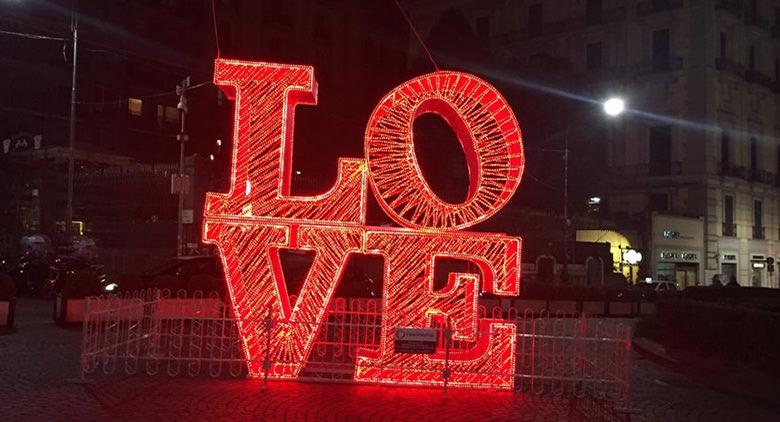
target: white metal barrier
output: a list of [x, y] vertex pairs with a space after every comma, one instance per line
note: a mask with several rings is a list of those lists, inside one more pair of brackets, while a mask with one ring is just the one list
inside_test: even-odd
[[[241, 338], [230, 306], [215, 294], [187, 294], [183, 291], [173, 295], [166, 291], [148, 290], [119, 296], [93, 297], [87, 299], [81, 351], [81, 378], [97, 372], [179, 376], [246, 377], [246, 365]], [[584, 399], [596, 409], [628, 409], [630, 328], [613, 320], [541, 312], [523, 311], [495, 306], [490, 309], [480, 306], [479, 316], [514, 321], [517, 327], [515, 388], [519, 391]], [[371, 348], [379, 344], [382, 312], [380, 299], [336, 299], [331, 306], [326, 320], [322, 324], [301, 377], [305, 379], [350, 382], [358, 348]], [[468, 344], [453, 340], [449, 345], [454, 349], [468, 348]]]

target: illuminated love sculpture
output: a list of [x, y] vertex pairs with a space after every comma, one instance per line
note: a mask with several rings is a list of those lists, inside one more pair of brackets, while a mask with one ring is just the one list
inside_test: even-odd
[[[219, 59], [215, 63], [215, 81], [236, 103], [230, 192], [206, 194], [203, 241], [217, 245], [223, 262], [228, 289], [239, 324], [250, 376], [257, 377], [267, 373], [271, 379], [294, 379], [302, 371], [351, 253], [381, 255], [385, 260], [381, 336], [378, 348], [358, 350], [354, 378], [358, 382], [410, 385], [443, 385], [445, 362], [443, 349], [431, 355], [395, 353], [393, 343], [395, 327], [430, 327], [434, 322], [448, 321], [455, 340], [470, 342], [471, 348], [450, 350], [448, 362], [449, 386], [509, 388], [514, 386], [516, 326], [500, 320], [477, 317], [479, 291], [513, 297], [519, 293], [521, 240], [507, 235], [459, 231], [489, 218], [505, 205], [519, 185], [524, 164], [521, 133], [511, 108], [494, 87], [473, 75], [458, 72], [438, 71], [407, 81], [383, 97], [370, 117], [365, 134], [365, 159], [339, 159], [337, 183], [328, 191], [318, 196], [291, 196], [290, 191], [295, 105], [317, 103], [317, 85], [312, 67]], [[441, 115], [457, 135], [467, 159], [470, 181], [467, 199], [459, 204], [445, 202], [432, 191], [424, 178], [414, 153], [413, 122], [425, 112]], [[278, 251], [289, 248], [315, 252], [313, 262], [295, 302], [290, 304]], [[436, 291], [432, 286], [436, 258], [454, 258], [474, 263], [480, 274], [450, 273], [446, 287]], [[401, 228], [369, 227], [365, 222], [368, 183], [382, 208]], [[269, 336], [265, 321], [270, 317], [276, 322]]]

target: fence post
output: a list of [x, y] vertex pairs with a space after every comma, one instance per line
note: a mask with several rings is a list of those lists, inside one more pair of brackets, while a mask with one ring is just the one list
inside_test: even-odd
[[91, 297], [86, 297], [84, 301], [84, 316], [82, 328], [82, 336], [80, 358], [79, 357], [80, 367], [78, 378], [70, 379], [67, 382], [74, 383], [81, 383], [83, 384], [94, 383], [94, 380], [85, 378], [88, 364], [86, 355], [89, 341], [90, 311], [90, 307]]
[[267, 389], [268, 383], [268, 373], [271, 367], [270, 360], [270, 355], [271, 337], [273, 325], [272, 312], [272, 308], [270, 303], [268, 307], [268, 312], [265, 320], [266, 342], [266, 347], [265, 351], [263, 364], [264, 374], [264, 379], [262, 389]]

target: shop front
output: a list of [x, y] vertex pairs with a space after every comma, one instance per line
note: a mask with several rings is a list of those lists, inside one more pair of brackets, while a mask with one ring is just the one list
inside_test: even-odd
[[703, 285], [703, 245], [704, 233], [702, 220], [698, 219], [657, 214], [652, 214], [651, 227], [652, 232], [650, 248], [652, 252], [651, 273], [654, 279], [675, 282], [680, 289], [693, 286]]
[[736, 281], [738, 278], [738, 254], [735, 250], [734, 252], [726, 252], [721, 254], [720, 275], [720, 280], [723, 285], [727, 284], [733, 280]]

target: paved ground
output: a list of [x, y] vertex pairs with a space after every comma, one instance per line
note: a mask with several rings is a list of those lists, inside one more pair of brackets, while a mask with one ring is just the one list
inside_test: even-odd
[[[242, 380], [223, 380], [134, 376], [97, 376], [94, 384], [78, 384], [67, 382], [78, 373], [79, 330], [58, 327], [51, 323], [49, 302], [26, 300], [19, 302], [16, 331], [0, 336], [0, 421], [170, 420], [176, 418], [182, 420], [422, 420], [480, 420], [589, 420], [573, 409], [570, 402], [532, 395], [513, 393], [451, 391], [445, 400], [440, 390], [392, 388], [346, 385], [294, 383], [272, 383], [268, 390], [263, 391], [257, 382]], [[657, 421], [780, 420], [780, 412], [775, 404], [703, 385], [687, 376], [635, 354], [632, 358], [632, 420]]]

